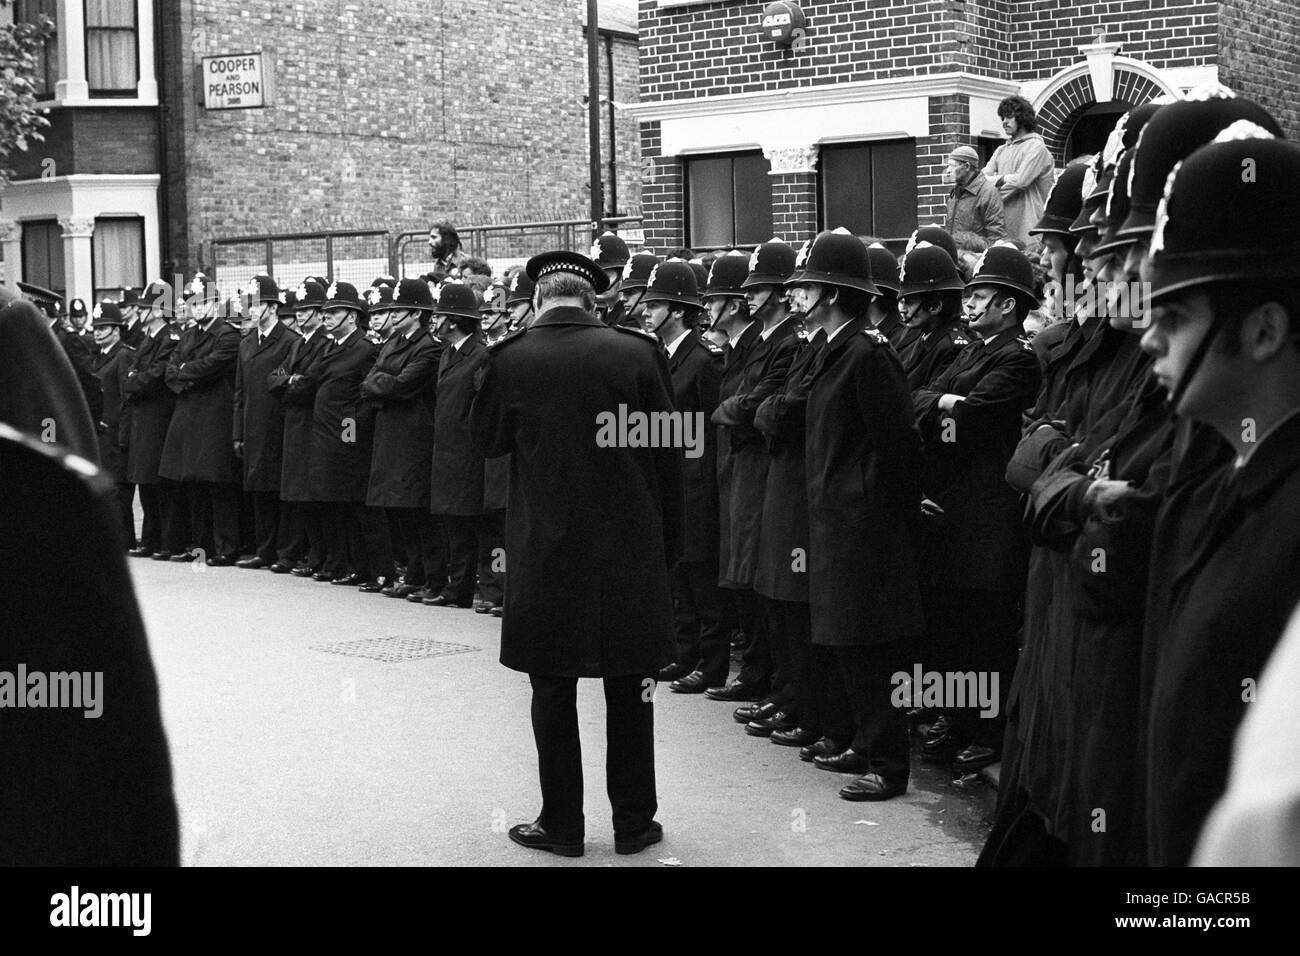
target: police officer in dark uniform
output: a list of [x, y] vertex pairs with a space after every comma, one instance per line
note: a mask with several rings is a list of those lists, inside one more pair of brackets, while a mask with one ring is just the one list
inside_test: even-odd
[[1006, 467], [1019, 440], [1022, 413], [1031, 406], [1042, 382], [1038, 360], [1023, 333], [1023, 317], [1036, 306], [1032, 267], [1026, 256], [1010, 244], [994, 244], [980, 257], [967, 288], [966, 313], [971, 331], [982, 338], [966, 347], [946, 369], [914, 394], [913, 401], [925, 443], [924, 512], [929, 525], [924, 556], [927, 635], [923, 670], [998, 675], [996, 713], [982, 717], [977, 701], [945, 708], [947, 722], [926, 738], [926, 754], [944, 760], [954, 756], [954, 769], [972, 773], [1000, 757], [1006, 693], [1014, 672], [1017, 634], [1030, 543], [1020, 522], [1021, 498], [1005, 481]]
[[730, 634], [723, 631], [722, 594], [718, 586], [718, 513], [715, 434], [707, 422], [717, 404], [722, 368], [722, 350], [704, 341], [695, 330], [697, 316], [702, 310], [695, 274], [686, 263], [676, 260], [654, 266], [643, 298], [646, 330], [657, 336], [667, 352], [676, 412], [681, 416], [683, 428], [692, 427], [693, 443], [683, 449], [683, 477], [686, 495], [686, 533], [682, 557], [672, 569], [672, 587], [676, 633], [675, 662], [659, 672], [658, 681], [671, 681], [670, 688], [677, 693], [702, 693], [708, 686], [720, 686], [726, 679], [729, 662]]
[[630, 324], [631, 320], [623, 304], [620, 294], [623, 271], [630, 258], [630, 251], [625, 241], [613, 231], [605, 231], [591, 244], [591, 257], [606, 274], [609, 281], [609, 287], [597, 297], [597, 316], [608, 325]]
[[576, 702], [577, 677], [603, 677], [607, 707], [607, 783], [613, 809], [616, 853], [635, 853], [663, 838], [657, 821], [653, 749], [653, 676], [672, 659], [669, 570], [680, 554], [683, 529], [682, 454], [676, 447], [647, 447], [618, 425], [618, 415], [669, 413], [673, 410], [669, 372], [657, 342], [643, 332], [605, 326], [594, 315], [595, 297], [609, 280], [590, 258], [560, 251], [532, 258], [527, 271], [537, 282], [537, 318], [528, 329], [493, 346], [471, 414], [471, 426], [481, 455], [511, 454], [510, 507], [505, 536], [509, 578], [501, 641], [502, 664], [529, 674], [533, 687], [532, 717], [544, 803], [537, 821], [511, 828], [510, 838], [523, 846], [575, 856], [583, 853], [582, 769]]
[[270, 568], [289, 544], [290, 525], [282, 511], [280, 496], [285, 414], [280, 392], [271, 392], [271, 374], [286, 362], [299, 336], [280, 321], [281, 291], [269, 275], [256, 275], [244, 291], [240, 305], [255, 327], [241, 340], [235, 381], [233, 439], [242, 467], [242, 487], [252, 498], [255, 549], [252, 557], [237, 562], [238, 567], [250, 569]]
[[429, 284], [420, 278], [403, 278], [391, 292], [385, 305], [381, 287], [371, 289], [371, 309], [390, 310], [393, 331], [361, 385], [361, 399], [376, 406], [374, 439], [366, 501], [368, 507], [384, 509], [408, 559], [404, 580], [391, 582], [382, 593], [396, 599], [439, 592], [445, 579], [445, 543], [429, 512], [429, 462], [433, 453], [437, 367], [444, 345], [429, 334], [428, 323], [435, 307]]
[[512, 276], [506, 304], [510, 311], [508, 333], [512, 333], [527, 325], [533, 316], [533, 303], [534, 283], [522, 268]]
[[891, 676], [901, 669], [924, 626], [917, 576], [921, 444], [902, 367], [888, 339], [869, 326], [868, 307], [874, 289], [866, 247], [845, 229], [822, 233], [802, 248], [790, 283], [805, 321], [822, 329], [827, 339], [809, 373], [805, 459], [809, 507], [809, 585], [812, 643], [831, 648], [838, 664], [840, 698], [834, 709], [852, 713], [853, 738], [847, 751], [814, 757], [817, 768], [860, 776], [839, 792], [848, 800], [885, 800], [904, 793], [909, 779], [910, 763], [906, 718], [891, 702]]
[[143, 289], [134, 287], [124, 289], [119, 304], [124, 324], [122, 335], [122, 339], [125, 344], [138, 351], [144, 338], [143, 325], [139, 306]]
[[658, 256], [646, 249], [632, 256], [624, 267], [620, 285], [620, 295], [625, 314], [629, 320], [643, 327], [644, 323], [644, 296], [650, 273], [661, 260]]
[[103, 396], [103, 417], [98, 426], [101, 469], [114, 479], [116, 487], [116, 498], [128, 549], [136, 548], [133, 507], [134, 485], [126, 480], [126, 460], [120, 445], [120, 435], [124, 396], [122, 387], [135, 357], [135, 351], [123, 343], [121, 337], [124, 322], [117, 302], [105, 301], [96, 305], [92, 315], [93, 333], [97, 351], [94, 369], [100, 380]]
[[239, 469], [232, 438], [234, 385], [240, 340], [239, 327], [220, 317], [217, 289], [206, 277], [199, 273], [187, 288], [187, 297], [196, 323], [184, 332], [169, 360], [166, 373], [167, 387], [177, 394], [176, 407], [169, 425], [158, 474], [180, 482], [189, 508], [192, 549], [172, 556], [173, 561], [191, 561], [205, 556], [209, 566], [231, 566], [239, 559]]
[[969, 344], [962, 313], [962, 293], [965, 287], [958, 273], [956, 265], [942, 248], [921, 241], [904, 257], [899, 276], [900, 281], [897, 312], [904, 326], [915, 333], [910, 342], [897, 348], [912, 391], [924, 387], [948, 367], [959, 352]]
[[868, 247], [873, 280], [880, 292], [873, 298], [870, 309], [870, 318], [874, 327], [887, 337], [900, 354], [920, 333], [907, 325], [900, 314], [898, 299], [900, 292], [899, 261], [888, 248], [879, 242], [873, 242]]
[[273, 395], [279, 395], [284, 407], [283, 443], [281, 460], [280, 493], [282, 508], [288, 516], [287, 538], [289, 545], [270, 569], [273, 573], [290, 573], [302, 577], [312, 577], [321, 572], [328, 556], [322, 520], [322, 507], [310, 495], [311, 437], [315, 391], [289, 387], [299, 383], [330, 342], [322, 324], [327, 287], [308, 277], [295, 291], [295, 316], [300, 338], [294, 341], [284, 362], [268, 375], [268, 388]]

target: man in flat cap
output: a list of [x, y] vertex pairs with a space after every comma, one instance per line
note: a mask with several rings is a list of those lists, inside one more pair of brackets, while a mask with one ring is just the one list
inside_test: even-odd
[[963, 231], [979, 235], [990, 243], [1005, 237], [1002, 196], [980, 169], [978, 152], [970, 146], [961, 145], [951, 151], [943, 174], [944, 182], [953, 185], [948, 197], [944, 228], [951, 234]]
[[470, 413], [474, 442], [485, 457], [512, 454], [505, 542], [508, 578], [501, 643], [503, 665], [529, 674], [533, 686], [532, 715], [543, 801], [537, 821], [512, 827], [509, 838], [524, 846], [576, 857], [584, 852], [583, 784], [576, 701], [577, 677], [603, 677], [607, 709], [607, 781], [618, 853], [635, 853], [663, 838], [656, 820], [653, 736], [654, 675], [673, 658], [669, 570], [682, 550], [684, 500], [681, 451], [670, 442], [651, 441], [631, 423], [643, 417], [673, 412], [670, 374], [658, 342], [641, 331], [605, 326], [595, 315], [596, 296], [609, 286], [605, 272], [589, 258], [572, 252], [553, 252], [530, 259], [526, 274], [536, 281], [534, 323], [492, 346]]

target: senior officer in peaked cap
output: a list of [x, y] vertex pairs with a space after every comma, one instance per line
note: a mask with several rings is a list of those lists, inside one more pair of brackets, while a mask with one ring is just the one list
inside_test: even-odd
[[478, 451], [489, 457], [511, 452], [510, 499], [506, 529], [507, 586], [501, 643], [502, 664], [529, 673], [533, 687], [532, 715], [543, 801], [537, 821], [511, 828], [512, 841], [574, 857], [583, 853], [582, 767], [576, 708], [576, 678], [603, 677], [607, 707], [607, 784], [613, 809], [616, 852], [632, 854], [663, 838], [657, 821], [653, 747], [653, 699], [656, 673], [672, 660], [672, 616], [669, 571], [682, 552], [684, 498], [680, 449], [648, 446], [642, 433], [618, 427], [620, 418], [673, 412], [670, 374], [657, 341], [643, 332], [604, 325], [594, 315], [596, 295], [607, 289], [608, 277], [591, 259], [571, 252], [553, 252], [531, 258], [526, 271], [536, 282], [537, 318], [527, 330], [493, 345], [470, 416]]
[[235, 381], [233, 441], [242, 465], [243, 490], [252, 498], [254, 525], [255, 554], [236, 563], [238, 567], [249, 569], [270, 568], [287, 545], [290, 526], [282, 514], [280, 496], [285, 411], [280, 393], [271, 391], [270, 378], [272, 371], [284, 364], [299, 337], [279, 320], [282, 292], [270, 276], [258, 275], [253, 277], [241, 298], [241, 307], [255, 327], [241, 340]]
[[876, 291], [865, 246], [845, 229], [821, 233], [801, 249], [790, 284], [806, 321], [824, 331], [827, 340], [809, 374], [805, 455], [809, 508], [808, 562], [812, 644], [831, 648], [838, 664], [840, 698], [829, 707], [833, 714], [852, 714], [847, 727], [824, 726], [827, 752], [813, 758], [819, 769], [859, 775], [839, 793], [849, 800], [886, 800], [906, 791], [910, 769], [906, 718], [891, 702], [890, 675], [906, 668], [924, 625], [917, 576], [921, 446], [903, 368], [887, 339], [868, 324], [869, 297]]
[[1248, 707], [1243, 681], [1258, 679], [1300, 597], [1300, 389], [1300, 148], [1254, 122], [1237, 122], [1174, 168], [1157, 212], [1144, 276], [1150, 283], [1151, 323], [1141, 342], [1176, 414], [1217, 431], [1225, 456], [1173, 482], [1158, 516], [1152, 551], [1162, 567], [1152, 573], [1144, 638], [1141, 765], [1146, 771], [1147, 862], [1153, 865], [1185, 865], [1210, 809], [1224, 791], [1233, 736]]
[[718, 586], [718, 509], [716, 467], [716, 432], [705, 423], [717, 405], [722, 366], [722, 350], [702, 339], [694, 326], [702, 308], [694, 273], [686, 262], [673, 260], [654, 266], [644, 296], [646, 330], [657, 336], [667, 352], [676, 411], [697, 428], [692, 445], [683, 449], [683, 475], [686, 493], [686, 534], [682, 556], [672, 570], [672, 585], [676, 634], [676, 662], [660, 672], [659, 681], [670, 681], [673, 692], [702, 693], [708, 686], [720, 686], [725, 680], [729, 663], [730, 633], [723, 628], [723, 595]]
[[[390, 311], [393, 330], [360, 386], [361, 399], [375, 407], [374, 437], [366, 499], [367, 507], [384, 509], [408, 559], [404, 580], [390, 582], [381, 592], [388, 597], [410, 599], [440, 593], [446, 576], [445, 541], [429, 511], [430, 493], [429, 463], [434, 449], [437, 369], [444, 345], [429, 334], [429, 322], [436, 306], [429, 284], [420, 278], [402, 278], [395, 287], [379, 286], [369, 289], [372, 313], [377, 307]], [[374, 590], [373, 582], [362, 586], [363, 591]], [[389, 289], [385, 305], [383, 289]]]

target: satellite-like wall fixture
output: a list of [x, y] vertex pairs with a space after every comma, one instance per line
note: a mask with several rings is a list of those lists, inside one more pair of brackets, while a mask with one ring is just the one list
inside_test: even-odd
[[798, 5], [787, 0], [778, 0], [767, 5], [762, 12], [760, 24], [760, 31], [763, 36], [779, 45], [798, 48], [807, 32], [807, 18]]

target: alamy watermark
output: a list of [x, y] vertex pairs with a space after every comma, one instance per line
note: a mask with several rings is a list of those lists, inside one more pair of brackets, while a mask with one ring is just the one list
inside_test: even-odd
[[684, 448], [685, 458], [700, 458], [704, 452], [705, 424], [703, 412], [659, 411], [651, 412], [629, 411], [627, 404], [619, 404], [617, 412], [603, 411], [596, 415], [596, 445], [601, 448]]
[[979, 706], [981, 717], [992, 718], [999, 714], [999, 673], [986, 671], [949, 672], [923, 671], [921, 664], [916, 663], [912, 672], [898, 671], [891, 675], [891, 704], [897, 708], [925, 708], [935, 710], [960, 709]]
[[60, 672], [29, 671], [25, 664], [18, 664], [16, 671], [0, 670], [0, 709], [82, 709], [84, 718], [95, 719], [101, 716], [103, 711], [103, 672]]

